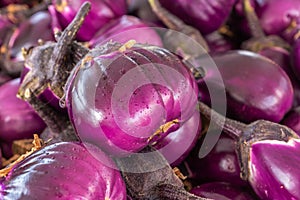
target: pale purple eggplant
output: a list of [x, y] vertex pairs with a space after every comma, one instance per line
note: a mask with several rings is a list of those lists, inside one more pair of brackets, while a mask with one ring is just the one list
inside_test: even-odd
[[234, 6], [235, 0], [214, 0], [210, 1], [206, 0], [195, 0], [191, 1], [185, 0], [160, 0], [160, 3], [172, 13], [176, 15], [186, 23], [195, 27], [200, 30], [201, 34], [207, 34], [215, 31], [225, 23], [231, 12]]
[[[90, 11], [77, 35], [77, 39], [81, 41], [89, 41], [99, 29], [103, 27], [107, 23], [111, 20], [118, 18], [127, 13], [127, 5], [125, 0], [90, 0], [91, 6], [91, 11]], [[58, 22], [62, 29], [66, 28], [68, 24], [72, 21], [80, 7], [85, 1], [82, 0], [78, 1], [72, 1], [68, 0], [64, 1], [53, 0], [52, 3], [55, 8], [55, 12], [51, 13], [53, 18]]]
[[130, 40], [134, 40], [138, 43], [145, 43], [158, 46], [163, 46], [161, 39], [157, 32], [152, 28], [140, 19], [133, 16], [125, 15], [117, 19], [113, 20], [107, 24], [95, 34], [95, 36], [88, 42], [90, 47], [92, 48], [98, 45], [104, 44], [111, 40], [121, 43], [124, 43]]
[[247, 192], [247, 188], [244, 188], [224, 182], [209, 182], [211, 183], [202, 184], [198, 186], [193, 188], [190, 192], [200, 197], [204, 197], [209, 199], [220, 200], [255, 200], [255, 196], [254, 198], [248, 190]]
[[181, 61], [178, 57], [167, 50], [156, 46], [135, 44], [133, 46], [128, 43], [123, 46], [118, 43], [108, 43], [100, 48], [91, 50], [77, 66], [78, 70], [71, 78], [67, 87], [67, 92], [66, 105], [71, 119], [78, 135], [81, 140], [93, 142], [98, 145], [110, 154], [121, 156], [140, 150], [149, 144], [162, 139], [169, 133], [176, 130], [194, 114], [196, 108], [198, 88], [194, 78], [190, 71]]
[[63, 199], [87, 199], [91, 200], [106, 199], [111, 199], [126, 200], [126, 187], [118, 170], [112, 160], [99, 149], [89, 144], [85, 143], [86, 144], [67, 142], [62, 142], [47, 146], [35, 152], [19, 163], [17, 163], [5, 178], [1, 181], [0, 194], [1, 199], [5, 200], [14, 199], [42, 199], [44, 198], [56, 200]]

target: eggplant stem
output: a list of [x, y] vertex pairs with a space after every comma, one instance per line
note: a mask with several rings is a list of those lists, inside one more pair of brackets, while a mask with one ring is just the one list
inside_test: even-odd
[[201, 114], [208, 119], [210, 119], [210, 121], [219, 127], [223, 129], [223, 131], [235, 140], [238, 141], [241, 136], [242, 136], [243, 132], [247, 126], [247, 125], [241, 122], [235, 120], [229, 119], [222, 115], [218, 113], [212, 109], [210, 107], [199, 101], [198, 103], [198, 107]]
[[191, 37], [196, 40], [199, 44], [201, 44], [204, 49], [208, 52], [209, 48], [207, 43], [200, 32], [196, 29], [193, 27], [186, 24], [180, 19], [162, 7], [158, 0], [148, 0], [149, 3], [152, 9], [152, 10], [157, 16], [167, 27], [171, 29], [182, 33]]
[[247, 20], [252, 36], [256, 38], [262, 38], [267, 37], [262, 29], [261, 25], [257, 16], [254, 9], [253, 8], [249, 0], [243, 0], [243, 8], [246, 15]]
[[90, 9], [91, 5], [89, 2], [85, 2], [81, 7], [73, 20], [66, 28], [61, 34], [54, 48], [53, 53], [49, 61], [49, 65], [52, 69], [53, 77], [60, 77], [62, 78], [54, 79], [51, 83], [51, 89], [55, 90], [58, 96], [62, 97], [64, 92], [62, 87], [61, 89], [61, 86], [60, 88], [61, 82], [59, 81], [67, 79], [65, 77], [67, 76], [66, 71], [68, 69], [60, 67], [65, 64], [66, 57], [69, 52], [70, 45], [72, 44], [84, 20]]

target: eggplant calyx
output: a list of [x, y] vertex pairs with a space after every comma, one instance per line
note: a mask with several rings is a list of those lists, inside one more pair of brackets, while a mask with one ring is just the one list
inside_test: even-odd
[[245, 180], [249, 179], [249, 170], [250, 150], [252, 145], [256, 142], [268, 140], [272, 140], [283, 141], [287, 142], [291, 139], [299, 139], [299, 136], [291, 129], [285, 126], [272, 122], [264, 120], [258, 120], [248, 125], [243, 132], [242, 136], [240, 138], [238, 142], [237, 140], [237, 149], [238, 157], [240, 161], [241, 173], [241, 178]]
[[158, 136], [158, 138], [161, 134], [165, 133], [171, 128], [175, 125], [179, 123], [179, 120], [178, 119], [174, 119], [174, 120], [167, 122], [159, 127], [158, 130], [153, 133], [147, 140], [148, 143], [150, 143], [154, 138]]
[[121, 53], [126, 51], [126, 50], [131, 48], [132, 47], [136, 44], [136, 41], [134, 40], [130, 40], [128, 41], [123, 45], [119, 48], [119, 50]]
[[[29, 98], [31, 94], [29, 95], [25, 95], [28, 91], [32, 93], [37, 96], [49, 87], [58, 97], [62, 97], [64, 94], [63, 87], [68, 77], [69, 73], [65, 73], [72, 70], [75, 65], [89, 50], [74, 41], [76, 35], [79, 29], [82, 24], [85, 17], [89, 11], [90, 7], [90, 3], [84, 3], [81, 8], [77, 14], [74, 19], [62, 33], [56, 33], [57, 43], [53, 42], [48, 42], [39, 46], [33, 48], [30, 52], [26, 52], [26, 57], [25, 64], [32, 69], [25, 77], [23, 82], [20, 87], [18, 94], [18, 96], [25, 100]], [[30, 83], [33, 79], [34, 83]]]

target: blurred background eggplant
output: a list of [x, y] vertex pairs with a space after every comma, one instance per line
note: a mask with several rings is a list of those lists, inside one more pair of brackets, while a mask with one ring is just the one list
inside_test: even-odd
[[[227, 136], [222, 134], [215, 145], [208, 155], [203, 158], [199, 158], [199, 151], [202, 146], [203, 140], [199, 140], [196, 145], [192, 151], [184, 161], [183, 165], [187, 170], [188, 174], [188, 178], [192, 181], [194, 185], [204, 184], [210, 182], [227, 182], [239, 186], [246, 186], [247, 182], [240, 177], [241, 172], [237, 155], [235, 149], [235, 144], [234, 140]], [[217, 131], [209, 133], [214, 135], [210, 135], [210, 137], [218, 137]]]
[[3, 155], [7, 158], [12, 156], [12, 151], [11, 146], [13, 141], [16, 140], [28, 138], [32, 138], [34, 134], [40, 134], [44, 129], [46, 125], [43, 121], [37, 114], [31, 106], [26, 102], [22, 100], [17, 98], [17, 92], [20, 84], [20, 80], [21, 79], [17, 78], [6, 83], [0, 86], [0, 139], [3, 152]]
[[167, 9], [186, 23], [195, 27], [203, 34], [205, 35], [214, 31], [221, 27], [229, 16], [232, 10], [236, 0], [195, 0], [191, 1], [185, 0], [160, 0], [161, 5]]
[[128, 15], [124, 15], [117, 19], [111, 21], [98, 31], [88, 43], [91, 49], [97, 45], [102, 45], [111, 40], [121, 43], [125, 43], [130, 40], [134, 40], [138, 43], [149, 44], [159, 46], [163, 46], [161, 39], [157, 32], [155, 31], [155, 27], [153, 28], [145, 23], [140, 19], [136, 17]]
[[[81, 41], [88, 41], [94, 36], [96, 32], [112, 19], [118, 18], [127, 13], [127, 5], [126, 0], [90, 0], [91, 6], [91, 10], [87, 16], [82, 26], [77, 35], [77, 39]], [[53, 0], [52, 3], [56, 11], [52, 13], [52, 18], [58, 22], [62, 29], [66, 28], [68, 24], [72, 21], [80, 7], [86, 0], [75, 1], [65, 0]]]

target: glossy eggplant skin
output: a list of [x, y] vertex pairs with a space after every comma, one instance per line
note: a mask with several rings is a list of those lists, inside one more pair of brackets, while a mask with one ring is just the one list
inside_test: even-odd
[[32, 138], [34, 134], [38, 134], [42, 132], [46, 126], [42, 119], [38, 115], [30, 105], [26, 102], [22, 100], [17, 98], [17, 93], [20, 83], [20, 78], [16, 78], [7, 82], [0, 87], [0, 128], [1, 130], [0, 135], [1, 143], [5, 143], [7, 151], [2, 153], [7, 157], [11, 156], [11, 152], [9, 151], [11, 143], [15, 140], [28, 138]]
[[201, 132], [202, 124], [200, 118], [199, 112], [197, 111], [196, 111], [191, 118], [187, 121], [177, 130], [169, 134], [164, 138], [160, 141], [153, 145], [153, 147], [159, 150], [160, 152], [166, 159], [172, 167], [175, 167], [179, 165], [189, 154], [194, 147], [195, 147], [196, 143], [200, 136]]
[[[176, 130], [193, 115], [196, 109], [198, 89], [195, 79], [190, 71], [177, 56], [162, 48], [150, 45], [137, 44], [129, 48], [124, 51], [120, 51], [121, 44], [117, 43], [108, 43], [99, 49], [92, 50], [82, 61], [78, 66], [84, 66], [77, 74], [72, 77], [71, 83], [68, 88], [66, 103], [70, 117], [78, 135], [81, 140], [93, 142], [103, 148], [107, 153], [120, 156], [139, 151], [148, 145], [163, 138], [171, 132]], [[158, 134], [153, 134], [162, 126], [166, 123], [170, 125], [167, 129]], [[173, 120], [179, 120], [175, 124]]]
[[202, 34], [207, 34], [212, 32], [218, 29], [226, 20], [230, 14], [236, 0], [191, 0], [193, 1], [185, 0], [160, 0], [161, 5], [172, 13], [176, 15], [181, 19], [187, 23], [199, 29]]
[[[118, 18], [123, 15], [127, 12], [127, 5], [125, 0], [94, 0], [90, 1], [91, 5], [91, 10], [87, 16], [82, 26], [77, 35], [77, 39], [81, 41], [89, 41], [93, 37], [95, 33], [111, 20]], [[51, 12], [52, 16], [59, 24], [55, 24], [63, 29], [72, 21], [77, 12], [80, 7], [86, 0], [74, 1], [69, 1], [71, 0], [63, 1], [53, 0], [52, 3], [55, 9], [54, 12]], [[59, 28], [55, 27], [53, 28]]]
[[293, 71], [295, 75], [298, 79], [299, 82], [300, 78], [300, 60], [299, 62], [300, 54], [300, 39], [299, 39], [295, 40], [295, 41], [292, 47], [292, 49], [290, 55], [292, 63], [292, 65], [291, 66]]
[[22, 53], [22, 48], [24, 48], [28, 49], [34, 46], [38, 46], [38, 41], [52, 41], [54, 40], [54, 36], [51, 29], [51, 16], [49, 12], [47, 11], [39, 11], [34, 14], [27, 19], [23, 21], [13, 33], [11, 37], [10, 36], [9, 44], [8, 48], [10, 49], [11, 59], [18, 61], [24, 60]]
[[[216, 54], [212, 54], [211, 57], [204, 56], [198, 60], [199, 65], [203, 67], [205, 74], [204, 78], [198, 81], [199, 93], [200, 100], [209, 105], [210, 101], [209, 93], [206, 86], [206, 82], [211, 84], [214, 90], [221, 90], [224, 83], [227, 100], [227, 115], [231, 118], [247, 123], [249, 123], [259, 119], [265, 119], [275, 122], [279, 122], [292, 106], [294, 96], [294, 92], [292, 84], [288, 76], [281, 67], [269, 59], [253, 52], [242, 50], [235, 50], [224, 53]], [[223, 83], [215, 80], [216, 74], [220, 73], [223, 79]], [[217, 67], [210, 67], [211, 58], [215, 63]], [[219, 105], [224, 104], [224, 99], [217, 99]]]
[[[263, 0], [261, 1], [256, 1], [255, 10], [260, 20], [261, 25], [266, 34], [283, 35], [287, 40], [292, 41], [293, 34], [288, 34], [286, 33], [294, 33], [299, 30], [300, 2], [299, 0], [288, 0], [284, 1], [272, 0]], [[287, 34], [288, 37], [284, 36]]]
[[126, 188], [120, 173], [116, 168], [112, 160], [100, 150], [94, 146], [86, 143], [60, 142], [45, 147], [35, 152], [24, 160], [17, 164], [4, 180], [2, 180], [0, 190], [0, 196], [2, 200], [21, 199], [29, 199], [36, 200], [45, 198], [54, 200], [81, 199], [88, 199], [92, 200], [105, 199], [115, 199], [126, 200]]
[[138, 43], [144, 43], [158, 46], [162, 47], [163, 46], [161, 38], [155, 30], [150, 27], [147, 23], [136, 17], [128, 15], [124, 15], [117, 19], [111, 21], [98, 31], [95, 35], [89, 42], [89, 47], [93, 48], [97, 45], [104, 44], [111, 40], [121, 43], [125, 43], [130, 40], [134, 40]]
[[287, 200], [294, 199], [300, 199], [300, 193], [298, 189], [300, 187], [300, 182], [298, 177], [300, 173], [300, 169], [297, 167], [300, 161], [300, 143], [299, 139], [291, 139], [285, 143], [285, 141], [267, 140], [253, 143], [251, 147], [250, 153], [249, 168], [250, 172], [249, 181], [252, 187], [258, 196], [262, 199], [270, 200], [277, 199]]
[[[202, 145], [202, 141], [200, 139], [195, 147], [189, 155], [184, 162], [184, 166], [189, 170], [186, 170], [190, 172], [189, 177], [194, 183], [201, 184], [209, 182], [228, 182], [236, 185], [243, 186], [247, 185], [246, 181], [241, 179], [240, 174], [241, 172], [238, 159], [235, 150], [235, 144], [234, 140], [224, 134], [222, 134], [213, 148], [210, 153], [203, 158], [199, 158], [199, 150]], [[211, 134], [215, 134], [212, 131]], [[216, 133], [216, 137], [218, 136]]]
[[281, 123], [281, 124], [285, 125], [290, 128], [294, 131], [300, 136], [300, 107], [298, 107], [300, 106], [296, 107], [290, 110], [284, 118]]

